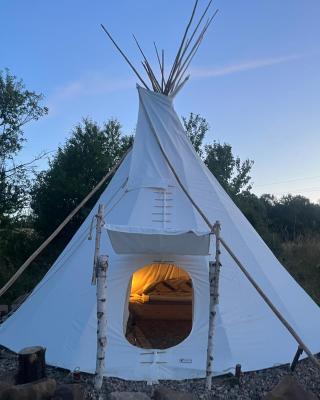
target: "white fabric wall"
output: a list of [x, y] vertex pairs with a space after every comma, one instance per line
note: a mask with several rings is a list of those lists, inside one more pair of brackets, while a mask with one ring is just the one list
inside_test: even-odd
[[[209, 310], [208, 257], [203, 256], [151, 255], [115, 255], [105, 229], [102, 234], [101, 253], [110, 255], [110, 266], [107, 278], [108, 289], [106, 375], [129, 379], [145, 380], [166, 379], [185, 379], [205, 376]], [[318, 307], [281, 265], [240, 211], [196, 155], [182, 129], [181, 124], [173, 108], [171, 99], [139, 89], [140, 101], [144, 102], [144, 115], [150, 117], [162, 144], [177, 173], [195, 201], [211, 221], [220, 220], [222, 228], [222, 235], [259, 285], [293, 326], [314, 353], [319, 352], [320, 312]], [[83, 371], [94, 373], [95, 368], [96, 348], [96, 308], [95, 287], [91, 286], [94, 241], [87, 240], [92, 219], [97, 210], [96, 206], [45, 277], [18, 311], [0, 326], [0, 343], [14, 351], [18, 351], [27, 346], [42, 345], [47, 348], [47, 360], [49, 364], [73, 370], [78, 367]], [[214, 374], [222, 374], [232, 369], [239, 362], [244, 371], [266, 368], [290, 362], [297, 348], [297, 344], [273, 314], [223, 249], [221, 256], [220, 303], [218, 309], [214, 353]], [[172, 229], [188, 232], [208, 233], [208, 228], [163, 164], [162, 155], [149, 137], [152, 132], [137, 130], [137, 150], [131, 167], [131, 153], [125, 160], [98, 202], [107, 205], [106, 222], [115, 226], [140, 227], [144, 233], [146, 229]], [[194, 321], [192, 331], [188, 338], [176, 346], [156, 356], [129, 344], [124, 336], [124, 326], [128, 287], [133, 272], [145, 265], [165, 260], [177, 264], [186, 270], [192, 278], [194, 290]], [[168, 225], [151, 220], [155, 204], [155, 193], [151, 187], [154, 174], [159, 185], [172, 184], [172, 214]], [[154, 171], [143, 179], [143, 175], [148, 166], [145, 162], [149, 160]], [[151, 364], [143, 364], [142, 361], [155, 361]], [[130, 173], [130, 188], [126, 185]], [[148, 153], [144, 153], [144, 144]]]
[[[160, 260], [149, 256], [128, 256], [116, 257], [111, 260], [108, 275], [108, 300], [107, 319], [113, 321], [112, 325], [108, 325], [107, 334], [108, 343], [106, 356], [107, 364], [106, 375], [111, 376], [118, 376], [125, 379], [145, 380], [166, 379], [182, 379], [193, 377], [205, 377], [207, 339], [208, 333], [209, 301], [208, 274], [208, 261], [206, 257], [170, 257], [163, 257], [162, 261], [169, 261], [183, 268], [191, 277], [194, 290], [194, 314], [193, 327], [189, 336], [181, 343], [169, 349], [161, 350], [159, 354], [152, 355], [152, 350], [141, 349], [132, 345], [125, 339], [124, 332], [126, 327], [123, 320], [123, 311], [128, 308], [127, 297], [127, 290], [132, 274], [143, 266]], [[152, 361], [155, 356], [154, 364], [145, 364], [144, 362]]]

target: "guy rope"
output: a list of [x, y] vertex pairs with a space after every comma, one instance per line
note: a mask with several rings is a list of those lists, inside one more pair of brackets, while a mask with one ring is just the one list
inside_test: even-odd
[[62, 230], [68, 223], [101, 187], [116, 171], [124, 159], [131, 150], [131, 146], [121, 158], [117, 164], [106, 174], [92, 190], [80, 203], [65, 219], [56, 229], [36, 250], [21, 266], [9, 280], [0, 290], [0, 297], [8, 291], [9, 289], [37, 257], [53, 240]]

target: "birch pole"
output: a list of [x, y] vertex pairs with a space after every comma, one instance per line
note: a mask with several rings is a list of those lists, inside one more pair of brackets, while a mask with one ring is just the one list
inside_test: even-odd
[[306, 345], [295, 330], [291, 325], [284, 317], [278, 309], [272, 302], [262, 289], [247, 270], [244, 266], [239, 260], [221, 236], [220, 241], [222, 245], [229, 254], [246, 277], [262, 298], [272, 311], [301, 347], [309, 357], [314, 364], [320, 369], [320, 363], [318, 359], [313, 355], [311, 351]]
[[96, 285], [97, 315], [97, 352], [96, 365], [95, 388], [99, 394], [101, 390], [103, 381], [103, 375], [105, 364], [106, 335], [106, 277], [108, 266], [108, 257], [100, 254], [101, 230], [104, 216], [104, 205], [100, 204], [98, 209], [96, 229], [95, 251], [94, 256], [94, 270], [92, 283]]
[[98, 208], [98, 212], [95, 216], [97, 220], [96, 223], [96, 230], [95, 245], [94, 260], [93, 265], [92, 284], [94, 285], [96, 284], [97, 272], [98, 258], [100, 254], [100, 250], [101, 232], [102, 226], [105, 210], [105, 208], [103, 204], [99, 204]]
[[206, 387], [209, 390], [211, 390], [212, 384], [213, 371], [214, 349], [214, 339], [217, 305], [219, 302], [219, 288], [220, 266], [221, 266], [220, 259], [220, 233], [221, 227], [219, 221], [216, 222], [213, 228], [213, 231], [215, 235], [215, 243], [216, 247], [215, 256], [215, 261], [209, 263], [209, 272], [210, 294], [210, 302], [209, 325], [208, 339], [207, 358]]
[[101, 389], [103, 381], [103, 375], [105, 367], [105, 354], [107, 342], [106, 331], [107, 327], [106, 308], [106, 293], [107, 289], [106, 282], [106, 278], [108, 267], [108, 256], [104, 255], [98, 256], [96, 271], [97, 269], [97, 352], [96, 367], [95, 384], [95, 388], [99, 393]]

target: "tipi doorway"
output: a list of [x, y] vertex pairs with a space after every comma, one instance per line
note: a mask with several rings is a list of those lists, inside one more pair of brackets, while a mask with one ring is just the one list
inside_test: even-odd
[[189, 336], [192, 328], [193, 312], [193, 290], [191, 277], [185, 270], [173, 264], [150, 264], [139, 269], [133, 274], [129, 286], [128, 300], [127, 305], [129, 314], [125, 330], [126, 337], [129, 342], [135, 346], [147, 349], [153, 348], [160, 349], [166, 349], [174, 346], [180, 343]]

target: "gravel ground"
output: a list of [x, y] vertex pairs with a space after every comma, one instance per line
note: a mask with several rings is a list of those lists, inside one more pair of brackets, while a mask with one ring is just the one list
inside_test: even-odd
[[[213, 379], [213, 388], [210, 393], [203, 388], [205, 384], [203, 379], [199, 379], [182, 381], [161, 381], [161, 385], [168, 387], [174, 390], [191, 392], [197, 395], [200, 400], [214, 400], [222, 399], [231, 400], [235, 399], [248, 400], [255, 400], [262, 399], [265, 394], [274, 388], [281, 378], [291, 373], [287, 364], [283, 366], [254, 372], [243, 373], [239, 382], [234, 378], [226, 377], [217, 377]], [[310, 360], [303, 360], [298, 363], [293, 375], [302, 386], [315, 394], [320, 398], [320, 372]], [[151, 395], [154, 389], [158, 385], [148, 385], [144, 382], [125, 381], [120, 379], [112, 378], [108, 378], [104, 380], [103, 390], [107, 398], [108, 393], [115, 391], [140, 391]], [[12, 378], [17, 368], [17, 360], [16, 355], [3, 348], [0, 348], [0, 380], [8, 380]], [[47, 371], [48, 377], [53, 378], [59, 383], [70, 383], [74, 382], [72, 374], [68, 371], [61, 369], [48, 366]], [[93, 398], [93, 379], [92, 375], [86, 374], [80, 374], [80, 382], [85, 386], [88, 391], [88, 399]]]

